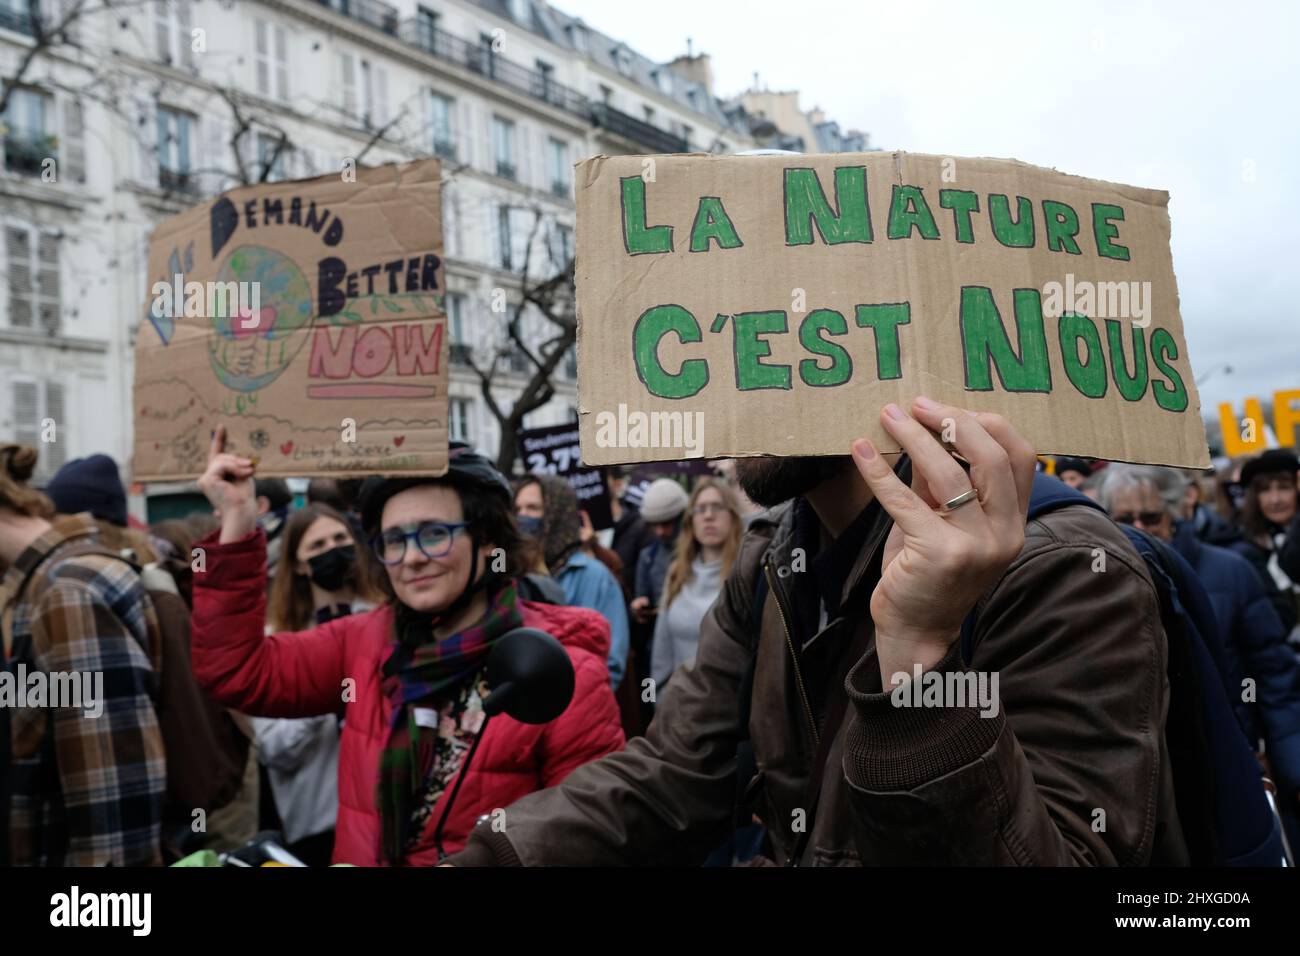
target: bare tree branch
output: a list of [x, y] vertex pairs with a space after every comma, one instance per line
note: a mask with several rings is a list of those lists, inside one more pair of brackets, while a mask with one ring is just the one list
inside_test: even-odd
[[[556, 370], [576, 340], [576, 318], [573, 300], [573, 263], [571, 258], [560, 272], [539, 282], [532, 281], [530, 274], [533, 264], [532, 248], [543, 221], [540, 209], [536, 209], [521, 272], [521, 294], [507, 326], [505, 346], [495, 349], [491, 367], [486, 370], [471, 361], [469, 366], [479, 379], [480, 391], [490, 412], [498, 424], [501, 436], [496, 465], [504, 471], [512, 470], [516, 454], [518, 434], [527, 415], [550, 402], [557, 394], [554, 382]], [[498, 362], [511, 352], [511, 346], [527, 357], [532, 365], [532, 373], [507, 413], [501, 408], [492, 391]], [[535, 351], [529, 347], [523, 333], [525, 310], [530, 304], [556, 329], [556, 334], [544, 340]]]
[[355, 158], [356, 165], [360, 166], [365, 156], [378, 141], [385, 137], [390, 129], [401, 122], [406, 115], [406, 109], [404, 105], [396, 116], [392, 117], [383, 127], [376, 129]]

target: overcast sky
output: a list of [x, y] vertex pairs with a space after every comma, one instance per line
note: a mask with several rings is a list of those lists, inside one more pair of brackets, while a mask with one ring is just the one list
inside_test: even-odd
[[1296, 52], [1300, 2], [1108, 2], [1100, 3], [829, 0], [654, 0], [645, 2], [554, 0], [553, 5], [661, 62], [684, 53], [688, 34], [696, 51], [711, 54], [716, 94], [726, 97], [751, 87], [755, 70], [766, 89], [800, 89], [802, 109], [820, 106], [843, 127], [866, 131], [874, 147], [961, 156], [1008, 157], [1085, 176], [1169, 191], [1173, 255], [1189, 349], [1205, 413], [1215, 415], [1217, 404], [1280, 389], [1300, 387], [1300, 308], [1285, 284], [1300, 278], [1300, 174], [1300, 57]]

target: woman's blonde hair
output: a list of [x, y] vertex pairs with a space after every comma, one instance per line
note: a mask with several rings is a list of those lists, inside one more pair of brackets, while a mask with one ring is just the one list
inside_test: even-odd
[[53, 504], [47, 496], [27, 484], [35, 470], [38, 460], [38, 451], [30, 446], [9, 443], [0, 445], [0, 508], [6, 508], [24, 516], [48, 519], [54, 515]]
[[700, 551], [700, 546], [693, 532], [693, 510], [699, 498], [705, 490], [714, 489], [720, 494], [723, 506], [730, 512], [732, 519], [729, 532], [723, 547], [721, 576], [724, 580], [729, 573], [738, 551], [742, 534], [741, 529], [743, 523], [737, 498], [733, 489], [721, 480], [710, 477], [703, 477], [690, 495], [674, 551], [674, 555], [667, 572], [661, 610], [667, 608], [691, 577], [693, 563]]

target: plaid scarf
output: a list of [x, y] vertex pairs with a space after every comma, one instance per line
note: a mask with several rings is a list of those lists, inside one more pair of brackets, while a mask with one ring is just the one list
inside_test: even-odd
[[508, 581], [490, 600], [488, 611], [478, 624], [443, 639], [432, 637], [437, 616], [414, 611], [399, 603], [394, 622], [395, 645], [384, 667], [383, 693], [393, 704], [393, 716], [388, 741], [380, 757], [376, 802], [381, 814], [381, 849], [389, 863], [399, 864], [407, 846], [413, 811], [418, 804], [420, 792], [433, 769], [437, 729], [416, 725], [415, 705], [447, 697], [453, 689], [483, 669], [489, 653], [498, 638], [523, 624], [514, 581]]

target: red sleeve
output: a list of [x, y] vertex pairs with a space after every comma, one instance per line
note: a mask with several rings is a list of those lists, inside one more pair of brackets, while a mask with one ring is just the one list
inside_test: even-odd
[[193, 575], [192, 664], [197, 681], [221, 703], [255, 717], [308, 717], [336, 711], [343, 701], [345, 671], [344, 640], [349, 622], [354, 628], [359, 618], [341, 618], [310, 630], [264, 635], [266, 611], [266, 538], [261, 528], [245, 538], [220, 545], [217, 531], [194, 545], [203, 552], [192, 556], [197, 569]]
[[542, 770], [545, 788], [555, 786], [578, 767], [612, 752], [622, 750], [625, 742], [617, 703], [610, 686], [608, 672], [604, 661], [589, 653], [572, 655], [575, 667], [575, 688], [573, 698], [565, 712], [548, 726], [543, 737], [543, 757]]

